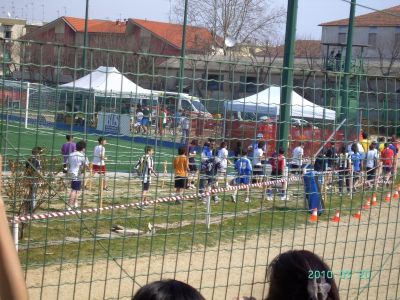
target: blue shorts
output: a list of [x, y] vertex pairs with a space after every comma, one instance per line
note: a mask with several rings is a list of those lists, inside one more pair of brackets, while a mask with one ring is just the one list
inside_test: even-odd
[[75, 191], [80, 191], [81, 189], [82, 182], [79, 180], [75, 180], [71, 181], [71, 189]]
[[240, 184], [249, 184], [250, 182], [250, 177], [244, 176], [246, 177], [239, 177], [235, 178], [235, 184], [239, 185]]
[[149, 122], [149, 118], [143, 117], [141, 121], [141, 125], [144, 126], [148, 126]]

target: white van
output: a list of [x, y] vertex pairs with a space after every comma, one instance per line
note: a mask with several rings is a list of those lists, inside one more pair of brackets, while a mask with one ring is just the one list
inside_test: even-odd
[[158, 104], [161, 106], [165, 106], [170, 113], [175, 113], [178, 109], [178, 98], [181, 102], [181, 107], [183, 111], [190, 112], [194, 115], [201, 116], [205, 118], [211, 118], [212, 116], [207, 110], [205, 106], [203, 105], [198, 97], [188, 95], [184, 93], [168, 92], [159, 92], [158, 97]]

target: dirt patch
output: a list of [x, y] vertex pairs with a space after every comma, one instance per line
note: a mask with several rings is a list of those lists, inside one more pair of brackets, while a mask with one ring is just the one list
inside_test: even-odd
[[[363, 213], [360, 222], [349, 216], [342, 218], [340, 224], [321, 222], [291, 229], [266, 231], [261, 224], [260, 234], [207, 248], [197, 246], [189, 251], [174, 253], [170, 251], [164, 255], [146, 254], [136, 258], [117, 259], [123, 267], [124, 272], [112, 261], [97, 261], [93, 264], [88, 263], [52, 265], [26, 271], [26, 277], [31, 299], [129, 299], [139, 286], [161, 278], [174, 278], [187, 282], [200, 290], [207, 299], [231, 299], [239, 295], [253, 296], [261, 300], [268, 288], [264, 283], [266, 265], [279, 253], [291, 249], [307, 249], [313, 251], [324, 258], [334, 271], [342, 299], [397, 299], [397, 291], [400, 275], [400, 238], [397, 225], [399, 214], [399, 205], [393, 201], [391, 205], [384, 203]], [[352, 271], [351, 279], [340, 279], [340, 271]], [[371, 271], [371, 278], [361, 278], [367, 276]]]

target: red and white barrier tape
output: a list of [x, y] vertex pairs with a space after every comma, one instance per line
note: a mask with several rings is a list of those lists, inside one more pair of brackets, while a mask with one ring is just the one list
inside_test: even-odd
[[284, 178], [285, 179], [272, 180], [264, 182], [245, 185], [245, 184], [233, 186], [222, 188], [214, 188], [207, 192], [200, 194], [194, 194], [179, 196], [173, 196], [163, 197], [153, 200], [143, 201], [142, 203], [138, 202], [133, 203], [116, 205], [99, 208], [91, 208], [74, 210], [70, 210], [59, 212], [53, 212], [38, 214], [19, 216], [14, 217], [12, 222], [15, 223], [25, 222], [33, 220], [43, 220], [53, 218], [58, 218], [68, 216], [114, 210], [121, 209], [127, 209], [133, 207], [141, 207], [142, 205], [146, 206], [159, 203], [163, 203], [174, 202], [184, 200], [188, 200], [200, 197], [210, 196], [216, 194], [224, 192], [247, 189], [253, 187], [261, 187], [275, 184], [280, 183], [301, 180], [302, 176], [294, 176], [288, 179]]
[[[127, 209], [133, 207], [141, 207], [142, 205], [146, 206], [159, 203], [163, 203], [174, 202], [184, 200], [190, 200], [199, 197], [203, 197], [230, 191], [243, 190], [248, 188], [268, 186], [285, 182], [289, 182], [301, 180], [304, 176], [298, 175], [286, 179], [286, 178], [276, 180], [272, 180], [258, 183], [236, 185], [222, 188], [214, 188], [207, 192], [200, 194], [194, 194], [179, 196], [173, 196], [163, 197], [153, 200], [143, 201], [142, 203], [138, 202], [133, 203], [116, 205], [99, 208], [90, 208], [78, 210], [70, 210], [59, 212], [52, 212], [40, 214], [17, 216], [12, 220], [13, 223], [26, 222], [32, 220], [43, 220], [53, 218], [91, 213], [121, 209]], [[316, 172], [316, 174], [331, 174], [340, 172], [336, 170], [334, 171]], [[377, 182], [384, 176], [380, 176]]]

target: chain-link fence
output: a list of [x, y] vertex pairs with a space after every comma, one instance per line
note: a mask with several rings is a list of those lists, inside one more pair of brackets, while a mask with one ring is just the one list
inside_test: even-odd
[[[398, 118], [398, 78], [370, 76], [356, 70], [348, 76], [339, 70], [319, 70], [295, 69], [291, 111], [289, 135], [285, 139], [286, 149], [277, 149], [283, 69], [244, 58], [188, 56], [185, 60], [184, 93], [177, 93], [179, 60], [175, 57], [88, 48], [86, 69], [80, 68], [83, 49], [53, 44], [13, 41], [21, 46], [21, 60], [13, 74], [14, 79], [1, 79], [1, 149], [4, 160], [3, 190], [9, 218], [31, 299], [129, 299], [140, 286], [161, 278], [176, 278], [193, 285], [208, 299], [229, 299], [244, 295], [261, 299], [267, 292], [266, 267], [276, 255], [289, 249], [308, 249], [322, 257], [331, 268], [343, 299], [397, 299], [400, 274], [398, 221], [399, 205], [397, 176]], [[86, 141], [86, 155], [91, 164], [82, 175], [82, 190], [76, 201], [72, 198], [70, 176], [63, 172], [65, 163], [71, 168], [70, 163], [61, 153], [67, 135], [74, 135], [74, 142]], [[187, 180], [176, 188], [174, 160], [184, 150], [190, 158]], [[144, 174], [140, 162], [147, 146], [152, 146], [155, 174]], [[105, 138], [106, 173], [102, 174], [95, 148], [101, 135]], [[147, 183], [150, 187], [147, 194], [142, 192]], [[349, 89], [343, 90], [344, 79]]]

